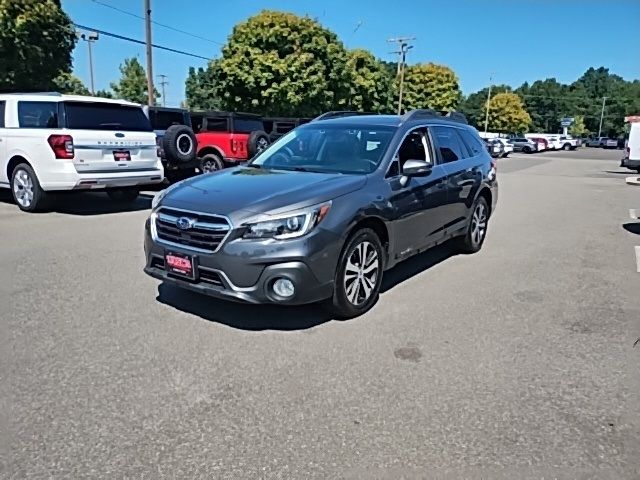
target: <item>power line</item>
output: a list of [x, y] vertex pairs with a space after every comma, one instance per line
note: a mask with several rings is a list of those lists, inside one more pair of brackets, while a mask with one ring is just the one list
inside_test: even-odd
[[[82, 29], [97, 32], [103, 35], [143, 45], [146, 45], [146, 42], [132, 38], [98, 29], [91, 27], [84, 26], [76, 23], [74, 23], [75, 27]], [[210, 61], [213, 58], [206, 57], [191, 53], [167, 47], [155, 44], [152, 44], [152, 47], [163, 50], [183, 55], [201, 59]]]
[[[217, 45], [224, 46], [224, 43], [209, 39], [171, 26], [157, 22], [152, 20], [152, 23], [156, 25], [191, 37], [194, 38], [212, 43]], [[144, 17], [136, 14], [132, 12], [124, 10], [109, 4], [103, 2], [99, 0], [91, 0], [97, 4], [106, 7], [119, 12], [139, 19], [144, 20]]]

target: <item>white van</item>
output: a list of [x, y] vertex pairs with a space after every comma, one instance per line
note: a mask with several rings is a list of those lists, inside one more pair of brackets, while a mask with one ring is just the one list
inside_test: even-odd
[[24, 211], [36, 211], [45, 205], [48, 192], [57, 191], [99, 189], [105, 190], [114, 201], [131, 202], [137, 198], [140, 186], [162, 182], [164, 178], [163, 166], [158, 155], [155, 134], [140, 105], [125, 101], [83, 96], [63, 95], [55, 93], [38, 94], [0, 94], [0, 187], [10, 188], [18, 207]]
[[629, 137], [626, 143], [625, 150], [625, 156], [622, 161], [622, 166], [636, 171], [640, 174], [640, 115], [638, 116], [630, 116], [625, 118], [625, 122], [630, 122], [630, 130]]

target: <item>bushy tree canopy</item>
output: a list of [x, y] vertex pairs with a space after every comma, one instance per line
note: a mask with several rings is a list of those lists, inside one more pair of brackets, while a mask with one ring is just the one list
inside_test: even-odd
[[449, 67], [432, 63], [413, 65], [406, 69], [404, 84], [403, 106], [405, 110], [420, 108], [430, 108], [439, 111], [451, 111], [456, 110], [462, 97], [457, 76]]
[[[489, 93], [489, 86], [477, 92], [473, 93], [468, 96], [461, 102], [459, 110], [466, 115], [469, 122], [470, 123], [478, 128], [482, 129], [484, 128], [486, 105]], [[509, 92], [513, 89], [507, 85], [493, 85], [491, 89], [491, 95], [495, 95], [499, 93]]]
[[61, 73], [69, 73], [71, 69], [72, 53], [76, 40], [74, 28], [69, 18], [61, 9], [58, 0], [0, 0], [0, 91], [46, 91], [55, 87], [54, 79]]
[[56, 90], [61, 93], [80, 95], [90, 95], [90, 92], [86, 86], [82, 82], [79, 78], [70, 73], [62, 73], [53, 80]]
[[[111, 86], [116, 97], [138, 103], [143, 104], [148, 103], [148, 93], [146, 73], [144, 69], [136, 57], [126, 59], [120, 67], [121, 77], [117, 83], [112, 83]], [[159, 93], [154, 90], [155, 99], [159, 98]]]
[[512, 133], [527, 132], [531, 123], [531, 118], [525, 109], [522, 100], [517, 94], [506, 92], [500, 93], [492, 97], [489, 103], [489, 109], [488, 130], [493, 132]]
[[360, 49], [348, 51], [347, 72], [351, 76], [348, 103], [349, 108], [361, 111], [380, 113], [387, 113], [392, 109], [393, 93], [392, 88], [393, 78], [389, 73], [388, 68], [368, 51]]

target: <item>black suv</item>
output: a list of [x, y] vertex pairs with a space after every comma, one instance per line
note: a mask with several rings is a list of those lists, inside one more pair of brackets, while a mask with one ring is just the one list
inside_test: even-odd
[[171, 183], [194, 175], [199, 164], [196, 158], [197, 144], [196, 138], [191, 126], [191, 119], [188, 111], [176, 108], [157, 107], [144, 106], [144, 110], [156, 134], [156, 140], [165, 172], [165, 176]]
[[217, 297], [255, 303], [299, 304], [323, 301], [337, 316], [345, 318], [360, 315], [372, 307], [378, 296], [383, 272], [401, 261], [453, 237], [464, 252], [477, 252], [484, 243], [489, 218], [496, 206], [498, 190], [495, 165], [477, 133], [460, 113], [443, 116], [431, 110], [416, 110], [402, 116], [330, 114], [294, 129], [246, 165], [183, 181], [161, 192], [154, 200], [145, 235], [146, 274], [181, 287]]

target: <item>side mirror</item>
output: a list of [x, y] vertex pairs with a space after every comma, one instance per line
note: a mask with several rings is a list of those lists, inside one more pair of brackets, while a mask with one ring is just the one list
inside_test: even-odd
[[409, 177], [427, 176], [431, 174], [433, 168], [431, 164], [425, 161], [421, 160], [410, 159], [405, 162], [402, 168], [402, 175]]

